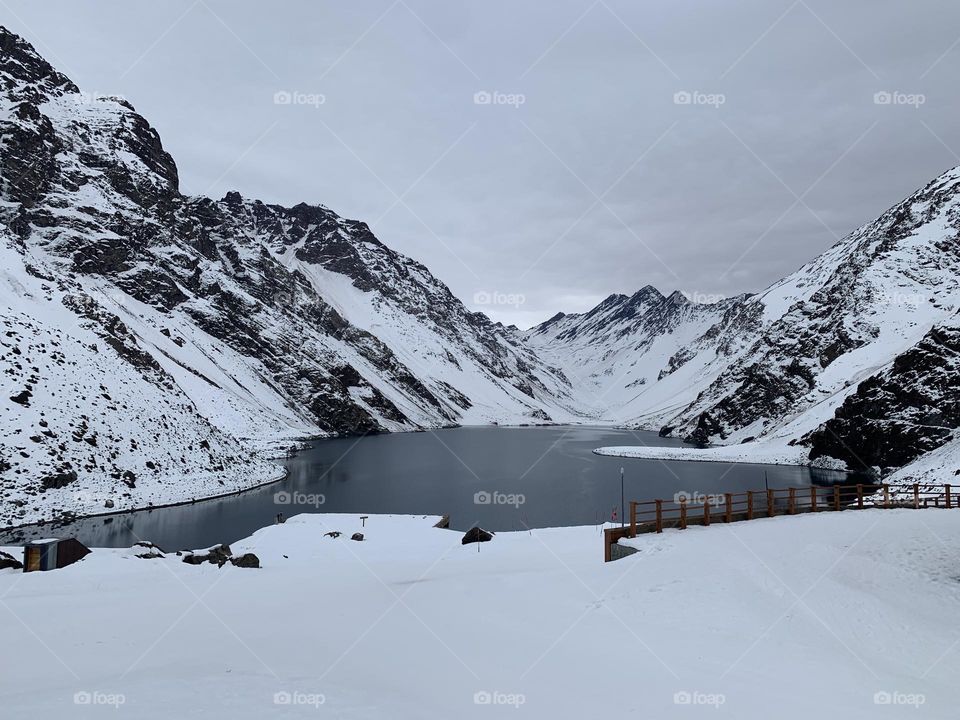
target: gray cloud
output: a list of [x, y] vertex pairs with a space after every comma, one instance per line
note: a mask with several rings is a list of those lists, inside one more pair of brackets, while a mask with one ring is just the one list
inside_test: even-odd
[[[269, 5], [238, 0], [182, 0], [154, 3], [5, 0], [2, 18], [87, 91], [124, 94], [155, 125], [179, 164], [184, 192], [221, 196], [229, 189], [276, 203], [315, 202], [369, 222], [383, 242], [424, 262], [470, 305], [478, 292], [522, 295], [525, 303], [476, 306], [497, 319], [526, 326], [560, 311], [584, 310], [611, 292], [632, 292], [645, 284], [713, 295], [755, 291], [786, 274], [948, 167], [960, 164], [960, 131], [954, 122], [960, 103], [950, 84], [960, 61], [960, 8], [955, 3], [894, 1], [674, 2], [657, 8], [621, 0], [469, 4], [419, 0], [355, 4], [303, 1]], [[876, 92], [924, 95], [919, 107], [898, 96], [877, 105]], [[275, 104], [275, 92], [299, 93], [290, 104]], [[490, 104], [475, 104], [476, 92], [496, 93]]]

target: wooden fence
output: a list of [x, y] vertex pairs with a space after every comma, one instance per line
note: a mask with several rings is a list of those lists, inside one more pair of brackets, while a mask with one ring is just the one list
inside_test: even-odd
[[847, 485], [795, 487], [733, 493], [688, 495], [680, 492], [674, 500], [630, 501], [629, 506], [629, 524], [620, 528], [609, 528], [604, 531], [604, 560], [612, 560], [612, 547], [619, 539], [645, 533], [662, 532], [664, 528], [686, 529], [690, 524], [706, 526], [718, 522], [726, 523], [802, 513], [871, 508], [960, 508], [960, 499], [949, 484], [875, 485]]

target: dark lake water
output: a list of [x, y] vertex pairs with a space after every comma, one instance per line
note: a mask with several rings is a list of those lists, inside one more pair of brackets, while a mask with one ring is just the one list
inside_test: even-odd
[[678, 446], [681, 442], [651, 433], [582, 426], [518, 428], [476, 427], [317, 441], [312, 448], [282, 462], [290, 472], [285, 480], [228, 498], [107, 517], [82, 519], [65, 526], [42, 526], [0, 534], [0, 544], [16, 544], [27, 538], [72, 535], [92, 547], [128, 547], [140, 539], [148, 539], [166, 549], [199, 548], [238, 540], [271, 523], [279, 512], [289, 517], [302, 512], [425, 514], [449, 516], [452, 529], [465, 530], [476, 524], [493, 531], [600, 523], [611, 518], [612, 510], [620, 508], [620, 470], [623, 466], [626, 501], [669, 498], [679, 491], [708, 494], [763, 489], [766, 481], [771, 488], [832, 484], [847, 480], [847, 474], [803, 467], [630, 459], [598, 456], [591, 452], [596, 447], [614, 445]]

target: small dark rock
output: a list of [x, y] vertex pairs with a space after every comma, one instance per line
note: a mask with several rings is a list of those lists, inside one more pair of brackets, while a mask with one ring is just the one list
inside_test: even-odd
[[493, 539], [493, 534], [476, 526], [465, 533], [461, 541], [462, 545], [479, 542], [487, 542]]
[[358, 533], [354, 533], [351, 537], [351, 540], [358, 541], [363, 541], [365, 536], [361, 533], [357, 532]]
[[108, 509], [112, 509], [115, 505], [113, 500], [111, 499], [106, 499], [104, 503], [104, 507]]
[[260, 562], [258, 557], [252, 553], [245, 553], [238, 557], [233, 557], [229, 560], [234, 566], [242, 568], [260, 568]]
[[23, 568], [22, 563], [17, 560], [12, 556], [0, 550], [0, 569], [12, 568], [18, 570]]
[[342, 533], [339, 531], [332, 531], [325, 533], [324, 537], [339, 538]]

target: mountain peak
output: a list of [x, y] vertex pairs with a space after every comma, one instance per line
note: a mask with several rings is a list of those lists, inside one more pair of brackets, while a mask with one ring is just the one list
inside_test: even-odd
[[36, 50], [31, 44], [0, 24], [0, 77], [4, 78], [5, 91], [14, 101], [38, 101], [46, 97], [55, 96], [70, 92], [79, 92], [77, 86], [67, 77], [53, 68]]

